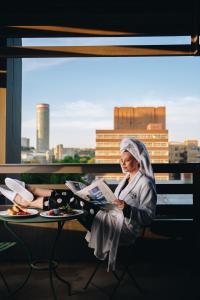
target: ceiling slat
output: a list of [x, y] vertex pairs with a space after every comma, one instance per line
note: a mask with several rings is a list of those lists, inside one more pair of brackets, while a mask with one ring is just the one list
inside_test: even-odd
[[134, 46], [126, 45], [124, 46], [48, 46], [14, 47], [0, 47], [0, 57], [56, 57], [121, 57], [144, 56], [185, 56], [194, 55], [199, 53], [193, 51], [190, 45], [156, 45]]

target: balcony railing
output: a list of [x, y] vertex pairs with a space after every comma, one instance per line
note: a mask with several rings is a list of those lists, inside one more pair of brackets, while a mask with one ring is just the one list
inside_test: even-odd
[[[192, 163], [190, 164], [153, 164], [153, 169], [155, 173], [188, 173], [192, 174], [193, 179], [191, 183], [175, 184], [168, 183], [162, 184], [163, 183], [157, 184], [157, 190], [158, 194], [191, 194], [193, 197], [193, 204], [167, 205], [157, 205], [157, 216], [170, 216], [174, 218], [187, 219], [192, 219], [195, 224], [199, 223], [200, 213], [200, 164]], [[3, 177], [26, 173], [33, 174], [86, 174], [101, 175], [112, 173], [121, 173], [121, 169], [119, 164], [49, 164], [45, 165], [31, 164], [5, 164], [0, 166], [0, 176]], [[44, 186], [50, 188], [64, 188], [64, 184], [54, 185], [47, 182]]]

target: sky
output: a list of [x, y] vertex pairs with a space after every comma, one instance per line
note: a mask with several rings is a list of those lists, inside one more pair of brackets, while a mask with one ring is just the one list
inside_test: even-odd
[[[48, 103], [50, 107], [50, 148], [62, 143], [65, 147], [95, 147], [95, 129], [113, 129], [114, 106], [130, 106], [134, 107], [149, 106], [166, 106], [166, 126], [169, 131], [169, 141], [183, 141], [187, 139], [195, 139], [200, 140], [200, 57], [138, 57], [134, 58], [52, 58], [22, 59], [22, 136], [30, 138], [31, 147], [36, 145], [36, 103]], [[170, 38], [146, 38], [109, 39], [107, 38], [89, 39], [23, 39], [23, 45], [68, 45], [127, 44], [152, 44], [189, 43], [188, 37]]]

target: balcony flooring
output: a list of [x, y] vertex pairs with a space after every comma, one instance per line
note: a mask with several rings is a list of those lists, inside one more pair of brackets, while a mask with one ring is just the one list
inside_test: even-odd
[[[144, 292], [142, 296], [132, 284], [130, 280], [126, 278], [115, 295], [114, 299], [126, 300], [131, 299], [141, 300], [148, 299], [153, 300], [185, 299], [200, 299], [200, 293], [199, 287], [200, 277], [197, 272], [191, 274], [191, 268], [183, 264], [166, 261], [163, 258], [163, 262], [139, 262], [135, 264], [134, 273]], [[95, 265], [95, 262], [72, 262], [68, 263], [64, 262], [59, 265], [58, 271], [65, 279], [70, 281], [72, 285], [72, 296], [68, 297], [66, 285], [56, 280], [55, 281], [56, 292], [59, 300], [69, 299], [73, 300], [86, 299], [98, 300], [109, 299], [107, 295], [103, 292], [90, 285], [87, 290], [82, 289]], [[33, 271], [29, 280], [25, 286], [14, 298], [16, 300], [38, 300], [53, 299], [50, 288], [48, 275], [47, 271]], [[5, 275], [11, 289], [14, 289], [25, 277], [27, 271], [27, 267], [25, 263], [13, 262], [1, 262], [0, 270]], [[104, 288], [110, 292], [116, 281], [112, 274], [107, 272], [103, 264], [95, 278], [94, 283]], [[0, 289], [2, 292], [3, 286], [0, 279]], [[2, 294], [0, 299], [7, 299]]]
[[[134, 273], [144, 292], [142, 296], [127, 277], [120, 287], [113, 299], [126, 300], [132, 299], [139, 300], [195, 300], [200, 299], [200, 260], [199, 256], [200, 250], [200, 240], [195, 244], [192, 239], [185, 240], [178, 238], [174, 239], [146, 238], [139, 240], [136, 244], [136, 251], [134, 255]], [[95, 262], [93, 254], [84, 240], [85, 232], [79, 231], [72, 231], [67, 228], [62, 233], [56, 253], [56, 257], [60, 262], [58, 269], [58, 273], [64, 278], [70, 282], [72, 286], [72, 296], [68, 298], [67, 291], [67, 287], [61, 282], [55, 280], [55, 286], [58, 300], [63, 300], [67, 299], [76, 300], [103, 300], [109, 299], [107, 295], [93, 286], [89, 286], [87, 290], [83, 290], [84, 286], [95, 266]], [[16, 246], [0, 254], [0, 270], [5, 276], [11, 289], [14, 290], [18, 285], [22, 283], [26, 276], [28, 268], [24, 261], [26, 257], [21, 245]], [[26, 226], [18, 226], [14, 225], [16, 233], [19, 233], [28, 244], [34, 255], [34, 259], [41, 259], [46, 258], [52, 243], [51, 241], [55, 232], [54, 228], [42, 228]], [[48, 271], [37, 271], [33, 270], [30, 278], [25, 287], [16, 294], [13, 300], [49, 300], [53, 299], [48, 275]], [[106, 266], [102, 265], [95, 278], [95, 284], [109, 291], [111, 291], [116, 281], [112, 274], [106, 272]], [[11, 238], [2, 226], [0, 232], [0, 239], [6, 241]], [[0, 291], [5, 290], [0, 277]], [[7, 299], [1, 293], [0, 300]]]

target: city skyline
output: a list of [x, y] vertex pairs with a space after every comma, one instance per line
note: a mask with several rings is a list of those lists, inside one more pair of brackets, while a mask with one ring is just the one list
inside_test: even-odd
[[[160, 109], [165, 111], [166, 108], [163, 106], [159, 106], [161, 107], [115, 107], [113, 108], [113, 112], [115, 115], [115, 111], [122, 108], [127, 109], [131, 108], [134, 109], [138, 109], [147, 108], [152, 109], [152, 108], [156, 110], [159, 109], [160, 111]], [[169, 140], [169, 143], [174, 144], [172, 143], [176, 144], [183, 143], [187, 141], [194, 141], [194, 140], [199, 142], [198, 140], [190, 137], [187, 137], [182, 140], [178, 141], [172, 140], [174, 141]], [[83, 147], [71, 146], [66, 148], [82, 148], [86, 149], [93, 148], [94, 150], [95, 146], [93, 147], [91, 147], [87, 146]], [[55, 145], [54, 144], [51, 148], [50, 146], [49, 149], [52, 149], [59, 145], [63, 145], [65, 148], [65, 144], [64, 143], [60, 143]], [[49, 106], [49, 104], [37, 104], [36, 107], [36, 112], [37, 110], [38, 105], [45, 105]], [[110, 130], [114, 129], [115, 125], [114, 126], [115, 118], [113, 115], [113, 128]], [[21, 138], [24, 139], [29, 139], [29, 141], [31, 140], [30, 137], [27, 136], [26, 138], [25, 136]], [[37, 135], [36, 137], [36, 143], [37, 141]], [[37, 127], [37, 123], [36, 121], [36, 125]], [[169, 129], [167, 128], [166, 128], [167, 130]], [[107, 129], [109, 128], [104, 128]], [[49, 134], [50, 136], [50, 131]], [[30, 147], [32, 146], [31, 144]], [[134, 129], [133, 127], [132, 129]], [[166, 116], [165, 117], [166, 119]], [[50, 123], [50, 120], [49, 121]], [[37, 150], [37, 147], [36, 148]]]
[[[129, 106], [133, 107], [152, 106], [166, 106], [166, 125], [169, 131], [169, 141], [182, 141], [188, 139], [195, 139], [200, 140], [200, 122], [199, 118], [200, 104], [200, 88], [198, 81], [200, 70], [200, 61], [198, 57], [155, 57], [144, 58], [83, 58], [23, 59], [23, 75], [22, 136], [31, 137], [31, 145], [35, 146], [35, 105], [40, 102], [49, 103], [51, 107], [50, 140], [50, 148], [58, 144], [63, 144], [67, 147], [95, 147], [95, 129], [113, 129], [113, 107], [118, 106]], [[26, 43], [34, 43], [27, 38]]]

